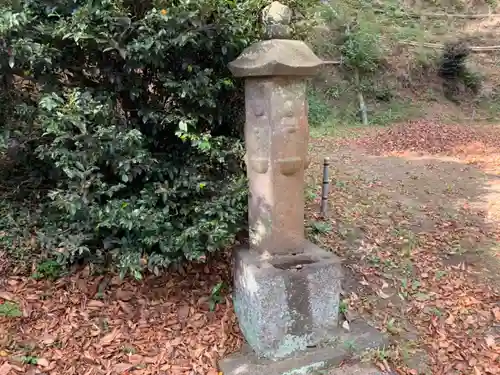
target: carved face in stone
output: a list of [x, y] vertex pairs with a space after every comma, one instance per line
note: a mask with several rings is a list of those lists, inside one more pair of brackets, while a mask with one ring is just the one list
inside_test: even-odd
[[248, 167], [255, 172], [262, 174], [267, 172], [269, 168], [270, 148], [270, 130], [268, 113], [268, 94], [266, 88], [265, 82], [248, 82], [246, 86], [246, 93], [249, 107], [249, 111], [246, 122], [245, 129], [246, 146], [248, 151], [247, 156]]

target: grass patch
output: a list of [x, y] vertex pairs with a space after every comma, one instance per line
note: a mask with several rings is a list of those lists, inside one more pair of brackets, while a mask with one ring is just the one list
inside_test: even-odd
[[[350, 138], [354, 137], [367, 127], [362, 125], [358, 115], [356, 103], [352, 102], [348, 102], [340, 106], [336, 106], [331, 103], [317, 91], [313, 91], [309, 98], [309, 103], [313, 103], [309, 108], [309, 120], [311, 127], [310, 131], [311, 137], [316, 138], [324, 136], [329, 136], [341, 138]], [[380, 103], [374, 103], [370, 106], [369, 117], [369, 126], [389, 126], [395, 123], [410, 120], [417, 118], [423, 114], [422, 107], [415, 104], [411, 100], [395, 99], [388, 102]]]
[[360, 135], [365, 128], [361, 125], [357, 125], [359, 126], [354, 126], [350, 127], [346, 126], [336, 127], [330, 127], [312, 128], [310, 131], [310, 138], [316, 138], [329, 137], [341, 139], [354, 139]]
[[471, 117], [474, 117], [474, 121], [477, 122], [493, 123], [498, 124], [498, 114], [500, 111], [500, 93], [495, 89], [490, 95], [478, 98], [476, 105], [476, 108], [474, 112], [471, 111]]
[[322, 97], [321, 93], [314, 89], [310, 89], [308, 93], [308, 109], [309, 107], [308, 115], [309, 125], [313, 127], [321, 126], [325, 123], [329, 121], [333, 114], [331, 107]]
[[57, 262], [58, 261], [52, 260], [46, 260], [37, 265], [36, 271], [33, 273], [32, 277], [37, 280], [44, 279], [49, 279], [54, 280], [62, 276], [63, 270], [62, 265]]
[[37, 365], [38, 363], [38, 358], [34, 356], [22, 356], [20, 359], [21, 363], [29, 365]]
[[20, 317], [22, 316], [22, 312], [18, 305], [16, 303], [9, 301], [3, 301], [3, 303], [2, 304], [0, 299], [0, 317], [15, 318]]
[[398, 122], [405, 121], [417, 118], [423, 114], [421, 107], [416, 105], [408, 100], [394, 100], [389, 103], [385, 105], [379, 105], [379, 109], [373, 111], [371, 118], [371, 123], [374, 125], [383, 126], [387, 126]]

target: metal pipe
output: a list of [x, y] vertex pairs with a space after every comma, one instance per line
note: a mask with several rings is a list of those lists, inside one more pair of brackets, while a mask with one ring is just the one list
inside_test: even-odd
[[327, 157], [324, 158], [323, 169], [323, 176], [322, 191], [321, 200], [320, 211], [321, 215], [326, 216], [327, 212], [327, 204], [329, 192], [329, 186], [330, 182], [329, 179], [329, 171], [330, 159]]

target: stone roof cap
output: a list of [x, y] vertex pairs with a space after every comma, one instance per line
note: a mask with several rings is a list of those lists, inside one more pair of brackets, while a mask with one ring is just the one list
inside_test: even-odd
[[303, 41], [283, 39], [272, 39], [253, 44], [244, 50], [240, 56], [229, 64], [229, 68], [233, 75], [237, 77], [278, 76], [314, 76], [325, 63], [325, 62], [318, 58], [310, 48]]

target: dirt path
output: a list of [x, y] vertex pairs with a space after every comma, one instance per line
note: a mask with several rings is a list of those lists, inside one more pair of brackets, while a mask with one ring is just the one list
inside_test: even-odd
[[[386, 197], [390, 202], [388, 207], [391, 211], [398, 210], [411, 214], [411, 220], [407, 225], [416, 233], [433, 232], [436, 228], [437, 220], [462, 218], [469, 227], [476, 226], [480, 230], [487, 232], [499, 228], [500, 206], [500, 175], [486, 173], [479, 168], [458, 158], [446, 156], [424, 155], [420, 153], [410, 152], [397, 156], [373, 156], [352, 147], [337, 147], [334, 153], [328, 150], [328, 143], [319, 142], [316, 149], [316, 157], [318, 165], [326, 155], [330, 158], [331, 168], [335, 184], [334, 191], [347, 183], [364, 184], [363, 189], [367, 189], [366, 196]], [[481, 254], [476, 261], [482, 261], [492, 277], [500, 277], [500, 253], [488, 252], [481, 246], [479, 252], [475, 241], [469, 244], [465, 243], [457, 251], [470, 257], [470, 250], [474, 250], [474, 254]], [[335, 195], [333, 195], [331, 204], [335, 205]], [[496, 243], [496, 237], [490, 239]], [[469, 211], [465, 216], [463, 210]], [[433, 213], [439, 213], [438, 218]], [[322, 169], [317, 165], [316, 170]], [[356, 206], [361, 206], [358, 201]]]
[[[500, 253], [497, 240], [498, 228], [499, 178], [494, 169], [486, 170], [472, 164], [470, 159], [447, 156], [435, 156], [421, 152], [400, 152], [396, 155], [374, 156], [352, 144], [348, 145], [335, 139], [322, 138], [315, 140], [314, 151], [315, 159], [311, 167], [311, 185], [319, 186], [322, 157], [330, 157], [332, 168], [332, 183], [330, 197], [330, 216], [326, 221], [315, 216], [317, 201], [310, 204], [311, 232], [322, 245], [343, 256], [352, 272], [351, 277], [345, 288], [350, 314], [360, 314], [371, 320], [381, 329], [391, 333], [395, 344], [394, 349], [372, 354], [377, 362], [392, 361], [401, 373], [458, 374], [500, 374]], [[488, 160], [496, 159], [489, 153]]]

